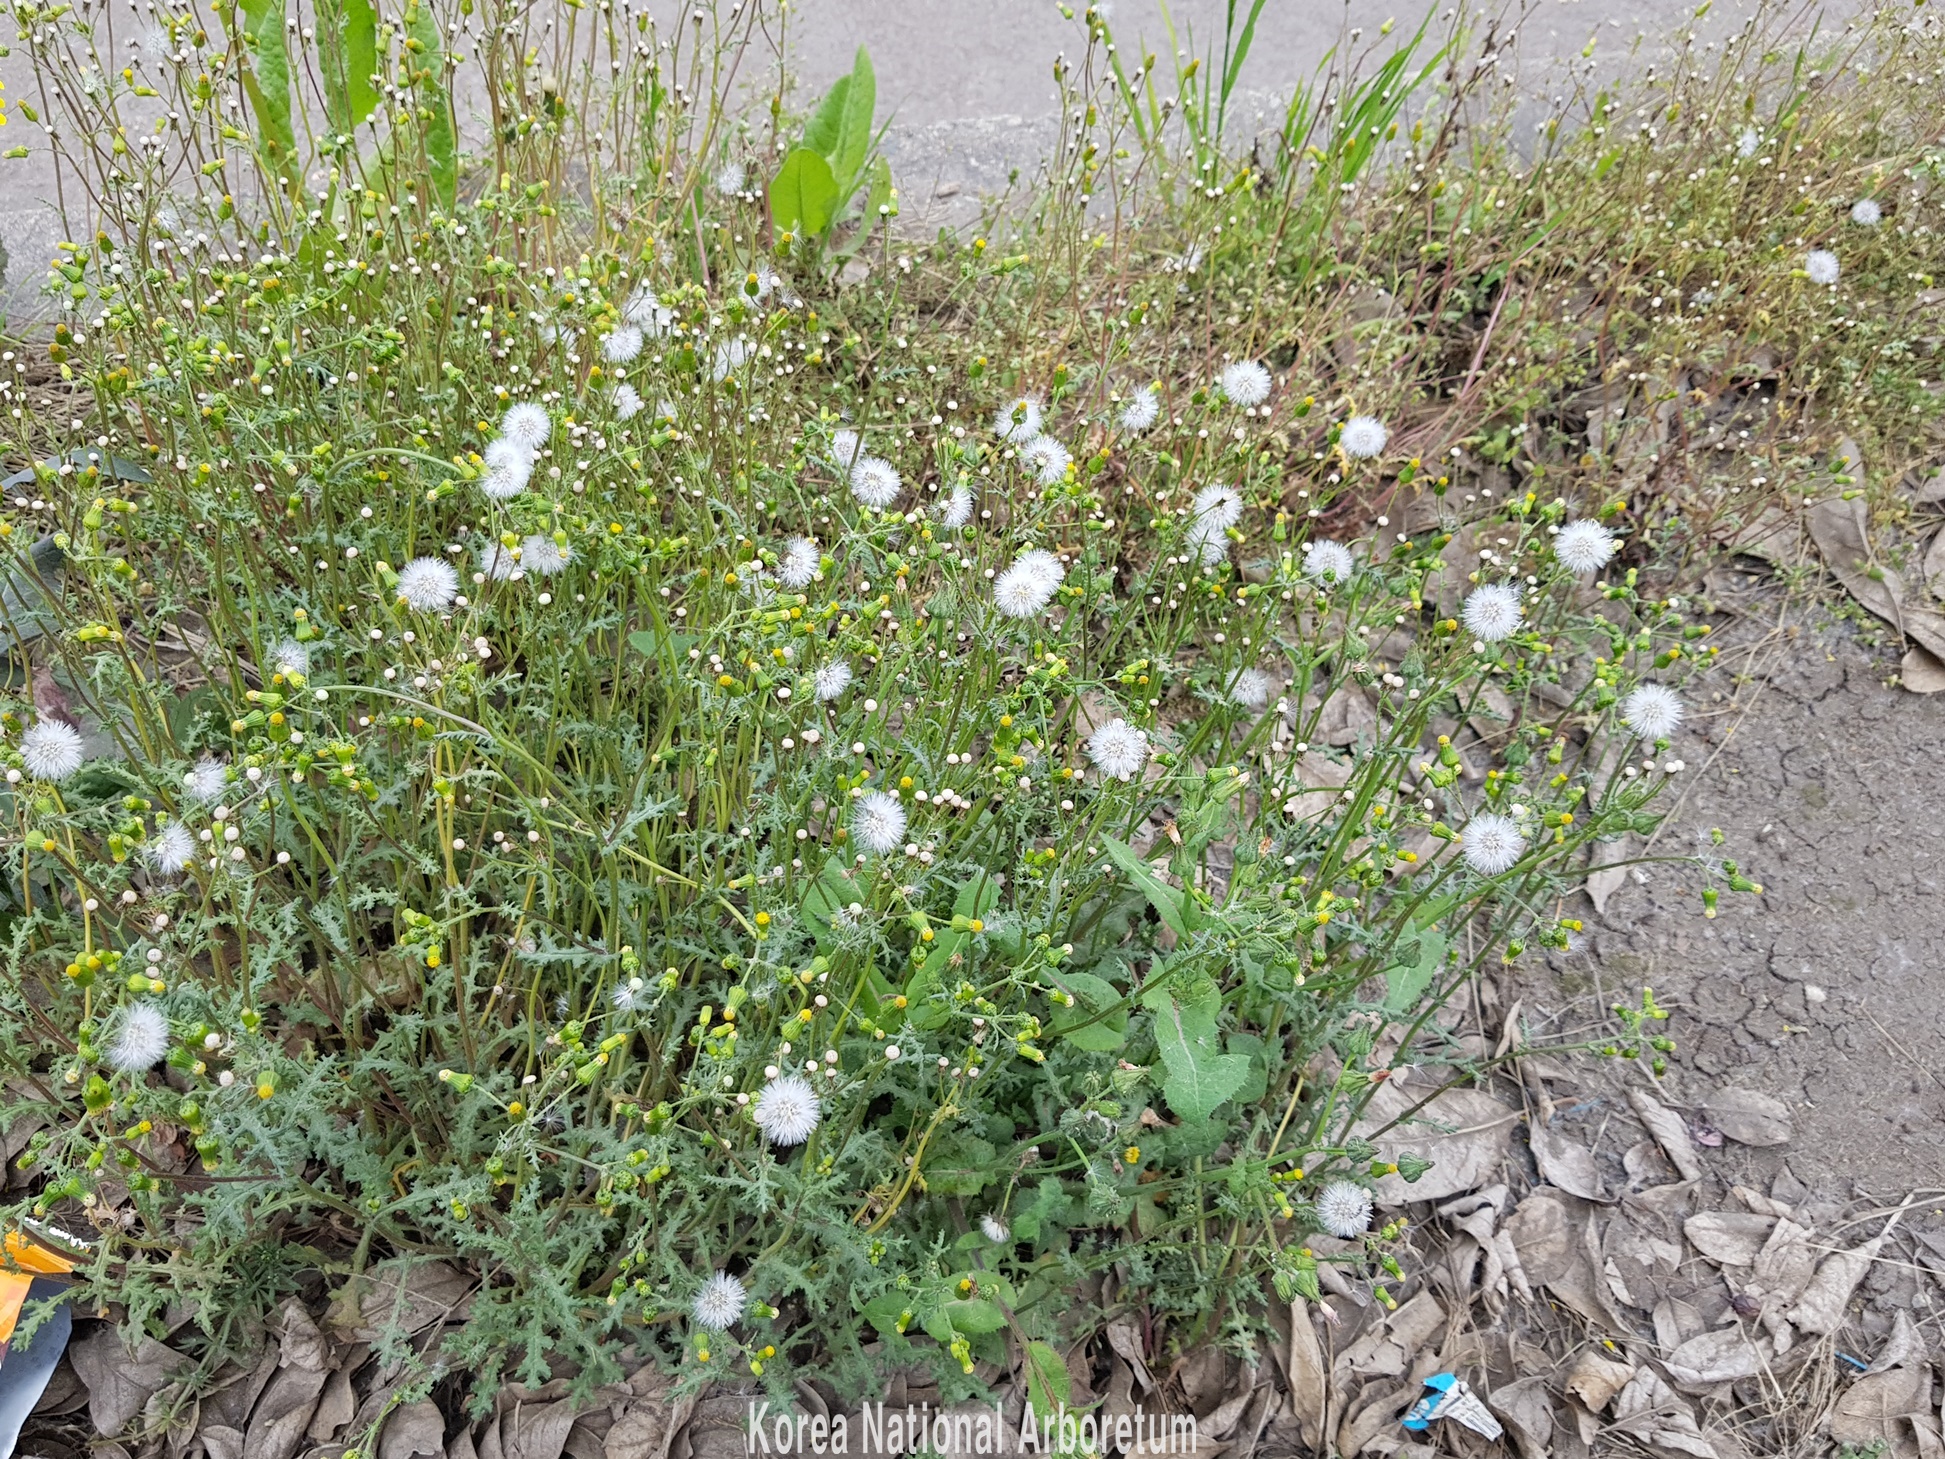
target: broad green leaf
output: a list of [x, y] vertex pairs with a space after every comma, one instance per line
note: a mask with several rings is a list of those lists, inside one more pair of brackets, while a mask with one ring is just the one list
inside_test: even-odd
[[830, 165], [822, 155], [806, 147], [797, 147], [788, 154], [768, 190], [773, 224], [778, 229], [811, 236], [821, 235], [828, 227], [837, 201], [837, 187]]
[[1437, 932], [1427, 930], [1419, 935], [1417, 946], [1417, 957], [1412, 963], [1395, 966], [1386, 971], [1387, 991], [1385, 1006], [1391, 1013], [1405, 1013], [1413, 1010], [1436, 978], [1447, 954], [1447, 941]]
[[848, 257], [854, 254], [870, 240], [879, 219], [879, 207], [889, 200], [891, 193], [891, 174], [888, 160], [881, 155], [873, 158], [867, 170], [868, 192], [863, 217], [860, 224], [836, 253], [841, 257]]
[[1043, 1341], [1033, 1340], [1026, 1345], [1025, 1366], [1028, 1383], [1028, 1398], [1036, 1429], [1041, 1419], [1054, 1415], [1071, 1400], [1070, 1377], [1063, 1358], [1053, 1347]]
[[941, 1344], [948, 1344], [958, 1335], [977, 1335], [998, 1330], [1005, 1325], [1005, 1316], [995, 1304], [980, 1298], [949, 1300], [926, 1315], [923, 1325], [927, 1333]]
[[836, 156], [851, 78], [847, 75], [839, 78], [820, 103], [805, 129], [801, 145], [830, 161]]
[[299, 168], [290, 97], [290, 62], [286, 42], [284, 0], [246, 0], [238, 7], [243, 20], [244, 46], [250, 58], [241, 69], [241, 78], [256, 121], [258, 154], [267, 171], [288, 181], [297, 179]]
[[371, 77], [376, 68], [376, 12], [370, 0], [317, 0], [317, 58], [324, 85], [327, 117], [335, 133], [350, 134], [370, 117], [378, 101]]
[[1122, 1047], [1126, 1039], [1127, 1011], [1123, 1009], [1090, 1023], [1103, 1009], [1110, 1008], [1121, 1001], [1122, 994], [1105, 979], [1090, 973], [1063, 970], [1055, 975], [1062, 988], [1076, 997], [1077, 1006], [1063, 1010], [1051, 1020], [1049, 1031], [1052, 1036], [1065, 1038], [1079, 1048], [1092, 1052], [1110, 1052]]
[[427, 73], [416, 89], [418, 105], [431, 113], [421, 124], [424, 150], [440, 206], [450, 208], [455, 200], [457, 187], [457, 143], [449, 99], [443, 83], [446, 55], [437, 21], [425, 0], [418, 0], [405, 10], [407, 32], [424, 47], [413, 59], [417, 67]]
[[629, 633], [628, 638], [629, 645], [646, 657], [665, 661], [671, 668], [698, 640], [696, 634], [680, 632], [667, 632], [655, 629], [642, 629]]
[[878, 1333], [888, 1336], [897, 1333], [899, 1320], [909, 1308], [907, 1294], [896, 1291], [881, 1294], [865, 1305], [861, 1314]]
[[1184, 892], [1168, 885], [1128, 845], [1110, 836], [1103, 836], [1103, 841], [1115, 863], [1144, 894], [1167, 926], [1180, 938], [1186, 938], [1194, 929], [1198, 921], [1192, 899]]
[[923, 1174], [927, 1189], [933, 1194], [967, 1196], [976, 1194], [996, 1178], [997, 1150], [991, 1143], [976, 1136], [949, 1132], [933, 1140], [924, 1160]]
[[847, 202], [858, 185], [870, 147], [875, 106], [875, 75], [866, 49], [861, 46], [858, 50], [845, 92], [838, 135], [834, 149], [827, 153], [839, 190], [839, 203]]
[[1164, 985], [1142, 999], [1152, 1015], [1155, 1037], [1164, 1068], [1163, 1093], [1171, 1109], [1185, 1122], [1202, 1122], [1243, 1087], [1251, 1067], [1247, 1055], [1221, 1053], [1215, 1027], [1221, 1004], [1220, 992], [1211, 980], [1203, 977], [1171, 990]]

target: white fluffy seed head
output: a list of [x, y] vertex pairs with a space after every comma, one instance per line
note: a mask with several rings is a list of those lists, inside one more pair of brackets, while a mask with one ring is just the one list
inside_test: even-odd
[[1368, 1230], [1372, 1216], [1373, 1202], [1369, 1191], [1352, 1181], [1339, 1179], [1328, 1183], [1317, 1196], [1314, 1206], [1319, 1223], [1328, 1234], [1343, 1239], [1354, 1239]]
[[1346, 456], [1352, 459], [1370, 459], [1379, 456], [1384, 450], [1389, 438], [1388, 428], [1375, 417], [1368, 415], [1355, 415], [1345, 422], [1339, 435], [1339, 443]]
[[752, 1113], [759, 1130], [774, 1144], [787, 1147], [804, 1144], [819, 1123], [821, 1109], [817, 1095], [807, 1081], [796, 1075], [788, 1075], [770, 1082], [760, 1093], [754, 1103]]
[[673, 313], [663, 305], [653, 290], [644, 284], [637, 288], [624, 306], [623, 315], [632, 324], [650, 336], [660, 336], [666, 333], [673, 319]]
[[949, 530], [963, 529], [971, 520], [974, 506], [974, 497], [969, 486], [963, 483], [954, 487], [941, 514], [941, 524]]
[[208, 803], [222, 798], [228, 785], [226, 764], [211, 756], [204, 756], [185, 776], [185, 788], [190, 799], [199, 803]]
[[164, 826], [142, 847], [142, 858], [151, 870], [160, 875], [173, 876], [185, 869], [194, 858], [196, 851], [195, 837], [180, 822], [171, 822]]
[[851, 816], [851, 833], [857, 844], [873, 854], [886, 854], [895, 850], [904, 843], [907, 826], [907, 813], [896, 796], [888, 792], [873, 791], [860, 798]]
[[839, 427], [833, 431], [829, 462], [841, 473], [848, 476], [863, 454], [863, 441], [860, 432], [846, 427]]
[[1613, 535], [1599, 523], [1590, 519], [1581, 519], [1566, 524], [1554, 538], [1553, 549], [1557, 560], [1571, 573], [1578, 577], [1588, 576], [1604, 567], [1614, 554], [1616, 545]]
[[1192, 516], [1194, 527], [1220, 533], [1236, 525], [1243, 515], [1244, 503], [1240, 494], [1233, 486], [1217, 483], [1201, 488], [1195, 495], [1192, 502]]
[[712, 352], [711, 363], [711, 373], [714, 380], [721, 381], [744, 366], [754, 354], [754, 346], [747, 340], [739, 337], [719, 343]]
[[522, 541], [520, 564], [523, 569], [538, 576], [553, 576], [565, 570], [571, 559], [569, 551], [560, 546], [550, 534], [531, 534]]
[[1259, 668], [1246, 667], [1237, 674], [1230, 687], [1228, 697], [1234, 704], [1252, 711], [1260, 711], [1266, 707], [1276, 688], [1276, 681]]
[[1320, 583], [1331, 585], [1340, 585], [1350, 580], [1355, 570], [1354, 558], [1348, 547], [1331, 539], [1305, 543], [1303, 569], [1306, 575]]
[[1143, 770], [1149, 757], [1149, 742], [1145, 732], [1127, 723], [1124, 719], [1116, 718], [1097, 728], [1087, 741], [1087, 752], [1091, 762], [1105, 775], [1128, 782]]
[[862, 505], [877, 510], [886, 510], [897, 498], [902, 486], [900, 474], [888, 460], [874, 456], [865, 456], [857, 460], [850, 474], [850, 487], [853, 495]]
[[552, 434], [552, 422], [545, 408], [533, 402], [519, 402], [509, 407], [502, 418], [501, 431], [504, 436], [533, 451], [546, 445]]
[[1010, 1241], [1010, 1231], [1005, 1221], [996, 1214], [990, 1212], [981, 1216], [979, 1224], [982, 1232], [989, 1241], [999, 1245]]
[[1462, 832], [1461, 847], [1466, 862], [1474, 871], [1487, 876], [1499, 875], [1517, 863], [1524, 851], [1526, 838], [1513, 818], [1492, 813], [1474, 815]]
[[739, 1320], [747, 1303], [747, 1292], [740, 1280], [724, 1272], [717, 1272], [706, 1281], [693, 1300], [691, 1314], [698, 1325], [712, 1332], [725, 1332]]
[[1634, 734], [1645, 740], [1659, 740], [1671, 737], [1682, 722], [1685, 710], [1679, 698], [1672, 690], [1660, 684], [1648, 683], [1637, 687], [1621, 702], [1622, 720]]
[[444, 560], [427, 556], [413, 559], [399, 570], [396, 592], [398, 599], [413, 610], [424, 613], [441, 612], [450, 607], [458, 591], [459, 580], [456, 569]]
[[821, 555], [817, 544], [808, 538], [799, 536], [789, 539], [779, 557], [777, 576], [779, 581], [792, 590], [800, 590], [812, 584], [821, 565]]
[[1842, 271], [1836, 254], [1829, 250], [1818, 249], [1810, 252], [1805, 256], [1804, 269], [1811, 282], [1825, 286], [1836, 285]]
[[1018, 445], [1023, 445], [1040, 435], [1043, 416], [1040, 403], [1035, 396], [1023, 395], [1014, 398], [1001, 406], [994, 417], [994, 432], [1000, 439]]
[[1252, 407], [1267, 399], [1272, 385], [1272, 376], [1265, 366], [1253, 359], [1231, 362], [1220, 371], [1219, 386], [1224, 397], [1239, 406]]
[[1187, 536], [1187, 544], [1195, 553], [1198, 566], [1204, 572], [1212, 571], [1227, 558], [1229, 543], [1223, 532], [1212, 523], [1202, 522], [1192, 526]]
[[1851, 221], [1859, 226], [1874, 227], [1882, 221], [1882, 210], [1880, 205], [1875, 199], [1863, 198], [1854, 203], [1849, 214]]
[[813, 679], [815, 695], [820, 701], [831, 702], [840, 697], [853, 682], [853, 672], [847, 661], [837, 660], [820, 665], [814, 672]]
[[270, 663], [275, 672], [280, 673], [289, 678], [303, 679], [310, 673], [310, 653], [307, 646], [292, 639], [286, 638], [275, 645], [270, 654]]
[[644, 334], [641, 328], [632, 324], [623, 323], [602, 338], [601, 347], [604, 359], [613, 364], [628, 364], [641, 354], [644, 342]]
[[23, 733], [20, 745], [23, 766], [29, 775], [39, 780], [55, 783], [65, 781], [80, 769], [85, 760], [85, 746], [82, 737], [73, 727], [55, 720], [39, 720]]
[[1034, 548], [1023, 554], [996, 578], [994, 584], [994, 602], [1000, 613], [1012, 618], [1023, 619], [1037, 615], [1050, 603], [1064, 576], [1064, 570], [1055, 555]]
[[1737, 155], [1744, 159], [1753, 158], [1761, 148], [1761, 134], [1753, 127], [1744, 127], [1738, 135], [1736, 146]]
[[616, 385], [610, 395], [611, 403], [618, 420], [628, 421], [641, 412], [645, 404], [644, 400], [634, 386], [624, 381]]
[[1147, 430], [1155, 424], [1160, 415], [1160, 390], [1157, 384], [1151, 383], [1136, 391], [1124, 405], [1119, 415], [1119, 425], [1126, 430], [1139, 433]]
[[477, 484], [482, 494], [493, 500], [505, 500], [521, 494], [529, 483], [533, 462], [533, 449], [507, 436], [501, 436], [489, 443], [481, 454], [486, 469]]
[[510, 579], [520, 566], [512, 551], [496, 540], [488, 543], [480, 550], [480, 568], [492, 581], [504, 581]]
[[1021, 449], [1020, 456], [1023, 467], [1032, 473], [1040, 484], [1050, 486], [1062, 482], [1072, 461], [1071, 454], [1055, 438], [1043, 434], [1032, 439]]
[[153, 1003], [139, 1002], [126, 1005], [117, 1016], [111, 1036], [104, 1052], [104, 1059], [115, 1069], [124, 1073], [142, 1073], [165, 1056], [168, 1050], [169, 1030], [166, 1015]]
[[1519, 629], [1522, 615], [1519, 590], [1508, 584], [1488, 584], [1477, 589], [1466, 599], [1461, 615], [1465, 627], [1476, 638], [1485, 642], [1496, 642], [1509, 637]]

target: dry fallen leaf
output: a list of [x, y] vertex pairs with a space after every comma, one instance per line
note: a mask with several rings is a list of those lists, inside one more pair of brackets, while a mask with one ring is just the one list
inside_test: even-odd
[[1487, 1400], [1489, 1408], [1501, 1420], [1519, 1453], [1519, 1459], [1551, 1459], [1550, 1447], [1554, 1431], [1553, 1408], [1544, 1378], [1533, 1375], [1496, 1389]]
[[1911, 693], [1930, 694], [1945, 691], [1945, 662], [1921, 645], [1912, 645], [1903, 656], [1900, 666], [1900, 685]]
[[1931, 1383], [1929, 1368], [1921, 1364], [1863, 1376], [1841, 1393], [1829, 1420], [1829, 1437], [1841, 1444], [1864, 1445], [1875, 1443], [1894, 1443], [1899, 1437], [1895, 1421], [1924, 1414], [1928, 1406]]
[[1703, 1211], [1683, 1222], [1683, 1231], [1689, 1242], [1706, 1257], [1723, 1266], [1753, 1266], [1776, 1225], [1776, 1218], [1751, 1213], [1722, 1211]]
[[1377, 1144], [1380, 1160], [1395, 1161], [1407, 1151], [1432, 1162], [1432, 1169], [1410, 1184], [1396, 1174], [1382, 1177], [1375, 1190], [1379, 1205], [1399, 1206], [1418, 1201], [1440, 1201], [1490, 1183], [1499, 1171], [1518, 1112], [1476, 1089], [1454, 1088], [1440, 1094], [1408, 1120], [1380, 1134], [1375, 1132], [1413, 1107], [1437, 1086], [1401, 1073], [1380, 1085], [1353, 1134]]
[[1680, 1386], [1699, 1388], [1730, 1380], [1753, 1376], [1762, 1371], [1769, 1353], [1766, 1340], [1752, 1340], [1737, 1326], [1710, 1331], [1687, 1341], [1668, 1355], [1664, 1364], [1671, 1379]]
[[1788, 1312], [1789, 1320], [1805, 1332], [1819, 1334], [1834, 1333], [1844, 1324], [1848, 1303], [1885, 1241], [1885, 1235], [1880, 1235], [1855, 1248], [1829, 1256], [1816, 1271]]
[[1541, 1176], [1552, 1185], [1582, 1199], [1599, 1202], [1610, 1202], [1613, 1198], [1605, 1191], [1596, 1161], [1590, 1151], [1563, 1133], [1552, 1130], [1545, 1121], [1537, 1118], [1529, 1125], [1529, 1139]]
[[1545, 1286], [1563, 1276], [1573, 1261], [1576, 1253], [1574, 1215], [1563, 1198], [1543, 1188], [1528, 1196], [1503, 1223], [1501, 1234], [1510, 1239], [1526, 1281]]
[[446, 1448], [443, 1417], [437, 1405], [429, 1400], [402, 1405], [391, 1414], [380, 1433], [377, 1451], [378, 1459], [413, 1459], [419, 1455], [444, 1457]]
[[1785, 1143], [1792, 1137], [1793, 1129], [1789, 1109], [1779, 1100], [1753, 1090], [1731, 1087], [1720, 1090], [1706, 1100], [1703, 1107], [1715, 1128], [1739, 1143], [1751, 1146], [1770, 1146]]
[[1702, 1434], [1691, 1407], [1677, 1395], [1652, 1367], [1644, 1365], [1614, 1403], [1615, 1422], [1610, 1431], [1626, 1434], [1660, 1448], [1705, 1459], [1721, 1459], [1715, 1447]]
[[1847, 501], [1836, 497], [1817, 503], [1807, 514], [1808, 529], [1827, 566], [1858, 603], [1934, 653], [1945, 658], [1945, 616], [1907, 601], [1904, 580], [1895, 570], [1875, 562], [1869, 544], [1867, 511], [1862, 497]]
[[1597, 1413], [1605, 1409], [1614, 1398], [1633, 1378], [1636, 1370], [1631, 1365], [1613, 1360], [1590, 1348], [1583, 1351], [1575, 1361], [1565, 1380], [1565, 1388], [1591, 1411]]
[[1637, 1115], [1684, 1180], [1699, 1180], [1703, 1172], [1686, 1125], [1681, 1119], [1644, 1090], [1629, 1090], [1629, 1100]]
[[1287, 1375], [1290, 1383], [1292, 1407], [1305, 1441], [1318, 1449], [1322, 1449], [1328, 1396], [1326, 1369], [1321, 1345], [1307, 1304], [1295, 1301], [1291, 1307], [1291, 1333]]

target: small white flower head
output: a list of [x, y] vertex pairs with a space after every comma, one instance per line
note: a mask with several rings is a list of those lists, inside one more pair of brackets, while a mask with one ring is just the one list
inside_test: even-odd
[[754, 1102], [752, 1115], [760, 1131], [776, 1146], [793, 1146], [803, 1144], [815, 1129], [820, 1119], [820, 1102], [810, 1084], [799, 1075], [787, 1075], [768, 1083]]
[[571, 561], [571, 552], [557, 543], [552, 535], [538, 533], [527, 536], [522, 543], [520, 563], [524, 570], [539, 576], [552, 576], [564, 571]]
[[1089, 738], [1086, 748], [1090, 760], [1104, 775], [1124, 781], [1132, 780], [1146, 765], [1149, 755], [1149, 742], [1145, 732], [1127, 723], [1124, 719], [1116, 718], [1098, 727]]
[[1672, 736], [1683, 720], [1685, 711], [1679, 697], [1671, 690], [1661, 684], [1647, 683], [1636, 688], [1621, 703], [1622, 720], [1632, 732], [1644, 740], [1662, 740]]
[[892, 852], [904, 843], [907, 825], [906, 811], [896, 796], [887, 792], [873, 791], [860, 798], [851, 817], [851, 830], [856, 842], [869, 852], [881, 854]]
[[1838, 257], [1831, 250], [1813, 250], [1806, 255], [1804, 263], [1805, 271], [1812, 283], [1825, 286], [1834, 286], [1838, 281], [1841, 272]]
[[1352, 459], [1373, 459], [1382, 453], [1389, 439], [1389, 429], [1375, 417], [1368, 415], [1355, 415], [1345, 422], [1339, 435], [1339, 443], [1346, 456]]
[[1271, 374], [1265, 366], [1254, 360], [1233, 361], [1221, 370], [1218, 383], [1224, 397], [1238, 406], [1252, 407], [1261, 403], [1269, 397], [1272, 384]]
[[637, 288], [631, 295], [623, 310], [624, 318], [649, 336], [658, 337], [666, 333], [673, 319], [673, 313], [663, 305], [652, 289], [644, 285]]
[[948, 529], [956, 531], [963, 528], [971, 521], [974, 505], [973, 493], [968, 485], [962, 482], [954, 487], [941, 514], [941, 524]]
[[877, 510], [885, 510], [896, 500], [902, 488], [902, 480], [898, 471], [889, 461], [877, 456], [864, 456], [857, 461], [850, 474], [850, 485], [853, 496], [862, 505]]
[[525, 490], [530, 478], [533, 464], [533, 449], [507, 436], [501, 436], [489, 443], [481, 454], [486, 470], [477, 483], [482, 494], [493, 500], [506, 500], [518, 495]]
[[624, 422], [630, 420], [644, 409], [645, 402], [634, 386], [626, 382], [621, 382], [615, 386], [610, 395], [611, 403], [617, 418]]
[[1461, 843], [1464, 859], [1473, 870], [1485, 876], [1496, 876], [1511, 868], [1524, 852], [1526, 838], [1513, 818], [1492, 813], [1481, 813], [1473, 817], [1464, 828]]
[[104, 1052], [105, 1061], [120, 1072], [138, 1074], [147, 1070], [167, 1054], [169, 1039], [168, 1021], [161, 1009], [152, 1003], [140, 1002], [125, 1005], [118, 1016]]
[[634, 361], [641, 353], [644, 342], [644, 332], [637, 326], [623, 323], [602, 338], [601, 348], [604, 359], [613, 364], [624, 365]]
[[1350, 548], [1331, 539], [1305, 543], [1303, 569], [1307, 576], [1320, 583], [1333, 586], [1348, 582], [1355, 571], [1355, 563]]
[[1522, 617], [1519, 590], [1508, 584], [1488, 584], [1477, 589], [1467, 597], [1461, 612], [1462, 621], [1467, 629], [1476, 639], [1486, 642], [1496, 642], [1508, 638], [1519, 629]]
[[1060, 484], [1072, 462], [1071, 454], [1054, 438], [1044, 434], [1034, 438], [1020, 450], [1020, 459], [1023, 467], [1032, 473], [1040, 484], [1048, 486]]
[[711, 373], [714, 380], [721, 381], [737, 370], [742, 368], [753, 355], [754, 348], [747, 339], [735, 338], [718, 344], [712, 354]]
[[536, 451], [546, 445], [552, 435], [552, 422], [545, 407], [532, 402], [519, 402], [509, 407], [502, 418], [501, 431], [505, 437], [531, 451]]
[[186, 868], [196, 855], [196, 842], [194, 836], [180, 822], [171, 822], [164, 826], [142, 847], [142, 857], [147, 866], [159, 875], [174, 876]]
[[1314, 1206], [1319, 1223], [1328, 1234], [1343, 1239], [1354, 1239], [1367, 1231], [1372, 1217], [1373, 1203], [1370, 1191], [1352, 1181], [1340, 1179], [1329, 1182], [1317, 1196]]
[[847, 661], [836, 660], [820, 665], [813, 673], [813, 683], [816, 696], [822, 702], [831, 702], [840, 697], [853, 682], [853, 672]]
[[1267, 706], [1277, 686], [1276, 681], [1259, 668], [1246, 667], [1237, 674], [1229, 690], [1228, 697], [1233, 704], [1254, 712], [1259, 712]]
[[23, 733], [20, 745], [23, 765], [28, 774], [39, 780], [55, 783], [65, 781], [80, 769], [86, 759], [83, 738], [73, 727], [55, 720], [39, 720]]
[[817, 544], [809, 538], [800, 536], [789, 539], [780, 555], [776, 573], [778, 580], [790, 590], [802, 590], [813, 582], [821, 566], [821, 556]]
[[1052, 553], [1036, 549], [1023, 554], [994, 580], [994, 602], [1000, 612], [1009, 618], [1022, 619], [1034, 617], [1048, 606], [1064, 575], [1064, 570]]
[[716, 189], [719, 193], [730, 196], [739, 195], [745, 191], [747, 180], [747, 172], [743, 162], [733, 159], [726, 162], [718, 171], [714, 180]]
[[1744, 159], [1753, 158], [1760, 149], [1762, 139], [1759, 132], [1752, 126], [1745, 126], [1738, 135], [1736, 146], [1737, 155]]
[[1192, 503], [1194, 530], [1211, 532], [1219, 534], [1236, 525], [1243, 515], [1244, 503], [1240, 493], [1232, 486], [1218, 483], [1204, 487], [1195, 494]]
[[310, 673], [310, 653], [307, 646], [293, 639], [285, 638], [271, 650], [270, 663], [273, 670], [289, 678], [303, 679]]
[[1854, 224], [1866, 227], [1876, 227], [1882, 220], [1882, 208], [1876, 200], [1869, 198], [1863, 198], [1854, 203], [1849, 213], [1850, 219]]
[[1001, 440], [1018, 445], [1024, 445], [1040, 435], [1043, 416], [1041, 404], [1035, 396], [1021, 395], [1002, 405], [996, 414], [994, 424], [995, 433]]
[[981, 1216], [979, 1223], [982, 1234], [993, 1244], [1004, 1244], [1010, 1240], [1011, 1234], [1006, 1222], [996, 1214], [990, 1212]]
[[228, 783], [228, 772], [225, 763], [211, 756], [204, 756], [185, 776], [185, 788], [189, 798], [196, 803], [207, 803], [219, 800], [225, 795]]
[[647, 984], [643, 978], [635, 976], [622, 983], [618, 983], [610, 994], [610, 1003], [619, 1012], [632, 1012], [642, 1003]]
[[1146, 431], [1156, 423], [1160, 414], [1160, 390], [1157, 384], [1151, 383], [1136, 391], [1124, 405], [1119, 415], [1119, 424], [1123, 429], [1137, 433]]
[[724, 1272], [717, 1272], [705, 1282], [692, 1303], [692, 1316], [698, 1325], [712, 1332], [725, 1332], [739, 1320], [747, 1302], [747, 1292], [740, 1280]]
[[412, 560], [399, 570], [396, 592], [399, 600], [414, 610], [423, 613], [443, 612], [450, 607], [458, 591], [459, 581], [457, 571], [443, 559], [424, 556]]
[[1556, 557], [1563, 567], [1577, 577], [1587, 576], [1598, 571], [1608, 563], [1617, 548], [1612, 534], [1598, 522], [1590, 519], [1579, 519], [1564, 525], [1554, 539], [1553, 548]]
[[498, 541], [491, 541], [482, 549], [480, 555], [481, 569], [491, 581], [504, 581], [510, 579], [520, 568], [520, 563], [511, 550]]
[[830, 459], [832, 465], [841, 473], [848, 475], [863, 455], [863, 441], [860, 431], [845, 427], [840, 427], [833, 431]]

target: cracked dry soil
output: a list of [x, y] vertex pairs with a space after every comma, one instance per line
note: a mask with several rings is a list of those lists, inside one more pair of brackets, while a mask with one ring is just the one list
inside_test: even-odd
[[[1692, 711], [1673, 748], [1687, 763], [1678, 805], [1644, 856], [1709, 854], [1711, 827], [1725, 833], [1722, 850], [1765, 888], [1760, 895], [1723, 894], [1717, 918], [1704, 919], [1695, 867], [1653, 863], [1634, 868], [1597, 913], [1583, 902], [1585, 942], [1512, 980], [1534, 1040], [1595, 1036], [1612, 1003], [1635, 1000], [1645, 983], [1671, 1015], [1665, 1029], [1678, 1043], [1662, 1081], [1665, 1100], [1703, 1126], [1699, 1105], [1724, 1086], [1750, 1089], [1782, 1099], [1794, 1115], [1794, 1139], [1760, 1149], [1727, 1142], [1714, 1162], [1724, 1179], [1767, 1189], [1785, 1170], [1809, 1189], [1899, 1200], [1930, 1191], [1945, 1195], [1945, 759], [1945, 698], [1885, 687], [1896, 661], [1817, 609], [1786, 608], [1758, 591], [1723, 633], [1722, 661], [1687, 691]], [[1611, 1083], [1596, 1060], [1572, 1059], [1572, 1072], [1587, 1089]], [[1604, 1123], [1592, 1109], [1589, 1136]]]

